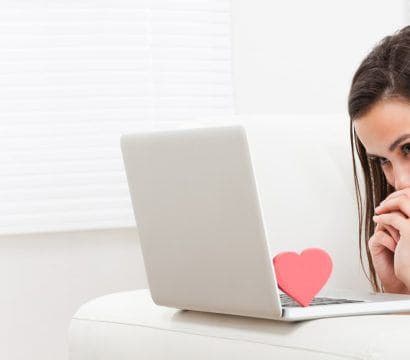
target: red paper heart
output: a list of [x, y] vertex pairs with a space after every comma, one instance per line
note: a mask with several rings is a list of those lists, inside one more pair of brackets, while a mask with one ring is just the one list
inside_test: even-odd
[[308, 306], [313, 298], [317, 294], [327, 281], [331, 274], [333, 265], [330, 255], [322, 249], [318, 248], [306, 248], [300, 255], [295, 252], [282, 252], [276, 255], [273, 259], [273, 263], [277, 280], [278, 286], [282, 291], [291, 297], [303, 306]]

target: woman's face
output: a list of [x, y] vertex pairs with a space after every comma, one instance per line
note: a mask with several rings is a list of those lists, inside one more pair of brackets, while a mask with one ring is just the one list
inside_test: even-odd
[[374, 105], [368, 113], [354, 120], [353, 124], [356, 134], [364, 146], [369, 157], [375, 157], [380, 164], [388, 182], [397, 191], [410, 186], [410, 103], [396, 99], [389, 99], [380, 101]]

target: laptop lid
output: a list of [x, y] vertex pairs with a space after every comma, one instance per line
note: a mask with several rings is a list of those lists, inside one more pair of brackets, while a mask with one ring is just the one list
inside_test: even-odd
[[156, 304], [184, 309], [276, 319], [281, 316], [280, 300], [266, 237], [245, 129], [240, 125], [163, 131], [122, 135], [121, 146], [147, 278], [152, 298]]

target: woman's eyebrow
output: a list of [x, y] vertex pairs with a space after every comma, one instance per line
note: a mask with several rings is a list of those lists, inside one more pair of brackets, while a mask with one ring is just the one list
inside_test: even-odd
[[[401, 142], [410, 137], [410, 134], [403, 134], [394, 141], [389, 147], [389, 151], [392, 152], [395, 150], [395, 149]], [[367, 153], [366, 152], [367, 156], [379, 157], [378, 155], [374, 154]]]

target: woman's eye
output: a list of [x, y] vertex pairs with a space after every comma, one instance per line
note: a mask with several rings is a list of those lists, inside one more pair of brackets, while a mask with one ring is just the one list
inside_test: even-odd
[[404, 152], [409, 153], [410, 149], [410, 143], [407, 143], [403, 145], [402, 148], [403, 149], [408, 149]]
[[387, 165], [388, 160], [387, 160], [383, 158], [378, 158], [378, 160], [381, 166], [385, 165], [386, 163]]
[[[405, 143], [401, 148], [404, 152], [406, 155], [410, 153], [410, 143]], [[381, 166], [385, 165], [390, 161], [384, 158], [380, 157], [378, 157], [377, 160]]]

